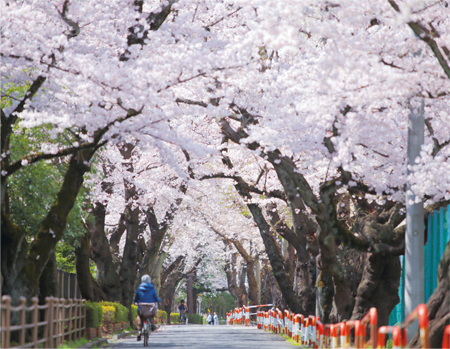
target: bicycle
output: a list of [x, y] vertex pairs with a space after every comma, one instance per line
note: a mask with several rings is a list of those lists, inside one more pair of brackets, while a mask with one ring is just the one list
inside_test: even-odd
[[180, 316], [179, 320], [181, 325], [185, 324], [186, 322], [186, 318], [185, 313], [181, 313], [183, 314], [180, 314]]
[[[142, 334], [144, 338], [144, 347], [148, 346], [148, 342], [150, 330], [150, 324], [149, 326], [150, 321], [150, 318], [151, 316], [152, 318], [151, 312], [149, 313], [148, 314], [150, 317], [145, 317], [144, 316], [148, 315], [146, 314], [145, 310], [144, 313], [145, 315], [143, 315], [144, 318], [144, 321], [142, 330]], [[152, 306], [154, 307], [152, 311], [154, 316], [156, 314], [157, 308], [155, 304], [156, 303], [139, 303], [136, 305], [145, 306]]]
[[144, 338], [143, 343], [144, 347], [148, 346], [149, 332], [149, 319], [145, 319], [144, 321], [143, 330], [143, 336]]

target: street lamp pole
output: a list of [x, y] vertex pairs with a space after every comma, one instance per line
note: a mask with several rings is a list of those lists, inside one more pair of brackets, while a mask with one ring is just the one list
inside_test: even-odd
[[[409, 314], [420, 304], [424, 302], [424, 215], [423, 201], [415, 202], [415, 196], [411, 189], [411, 184], [408, 180], [407, 184], [406, 203], [406, 223], [405, 246], [405, 315]], [[423, 99], [418, 114], [412, 108], [408, 118], [408, 146], [407, 150], [408, 156], [408, 162], [407, 175], [413, 173], [412, 167], [415, 163], [416, 158], [420, 156], [420, 151], [424, 141], [424, 103]], [[411, 340], [418, 330], [418, 324], [416, 320], [411, 326], [408, 332], [408, 340]]]

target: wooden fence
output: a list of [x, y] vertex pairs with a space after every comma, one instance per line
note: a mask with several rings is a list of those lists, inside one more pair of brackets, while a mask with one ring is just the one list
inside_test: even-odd
[[73, 273], [66, 272], [58, 269], [57, 272], [58, 288], [58, 292], [57, 296], [60, 298], [71, 299], [82, 299], [81, 293], [78, 284], [77, 275]]
[[[6, 295], [2, 297], [1, 310], [1, 340], [2, 348], [35, 348], [41, 343], [43, 347], [50, 348], [54, 348], [60, 346], [65, 341], [74, 341], [84, 336], [86, 325], [86, 311], [85, 300], [61, 299], [50, 297], [46, 297], [46, 305], [38, 305], [38, 298], [33, 296], [31, 306], [26, 307], [26, 299], [21, 296], [19, 306], [11, 306], [11, 296]], [[12, 324], [11, 318], [17, 319], [18, 324]], [[11, 347], [11, 341], [12, 337], [14, 341]]]

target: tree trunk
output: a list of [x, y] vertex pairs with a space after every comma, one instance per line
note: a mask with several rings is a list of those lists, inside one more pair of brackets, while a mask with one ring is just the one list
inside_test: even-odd
[[57, 242], [62, 238], [69, 214], [74, 204], [79, 191], [83, 182], [83, 175], [89, 171], [89, 166], [85, 164], [90, 161], [94, 150], [83, 150], [72, 156], [56, 201], [49, 211], [47, 215], [41, 223], [34, 240], [28, 247], [24, 238], [25, 232], [11, 221], [10, 217], [2, 210], [2, 272], [6, 271], [3, 275], [3, 283], [2, 292], [11, 296], [15, 304], [21, 295], [28, 299], [37, 294], [39, 289], [39, 279], [49, 259], [54, 253]]
[[319, 306], [320, 313], [318, 314], [321, 319], [322, 323], [326, 324], [330, 324], [330, 315], [333, 307], [334, 291], [334, 286], [332, 277], [327, 273], [322, 270], [317, 278], [317, 287]]
[[247, 270], [248, 288], [249, 304], [252, 305], [257, 305], [258, 291], [257, 282], [255, 274], [255, 261], [253, 258], [251, 261], [247, 263]]
[[93, 277], [90, 271], [90, 231], [86, 230], [85, 234], [80, 238], [79, 242], [79, 246], [75, 248], [76, 262], [76, 269], [78, 284], [80, 289], [81, 297], [89, 301], [98, 302], [107, 299], [103, 292], [100, 286], [97, 282]]
[[[433, 293], [427, 303], [429, 322], [429, 328], [430, 348], [442, 348], [442, 343], [444, 330], [447, 325], [450, 325], [450, 240], [446, 246], [444, 253], [438, 267], [438, 286]], [[408, 347], [415, 348], [421, 348], [418, 338], [418, 333], [408, 345]]]
[[58, 283], [56, 263], [56, 256], [54, 252], [49, 259], [39, 279], [39, 304], [45, 304], [45, 297], [58, 297]]
[[106, 208], [104, 204], [96, 201], [92, 212], [93, 216], [93, 222], [89, 222], [87, 225], [91, 233], [91, 255], [97, 267], [97, 279], [107, 301], [120, 302], [122, 299], [122, 286], [117, 271], [118, 267], [114, 260], [110, 250], [108, 241], [105, 232], [105, 222]]
[[395, 306], [400, 300], [398, 294], [398, 289], [400, 284], [401, 270], [401, 264], [398, 256], [392, 256], [380, 254], [367, 253], [364, 265], [364, 269], [361, 280], [358, 287], [352, 317], [355, 320], [360, 319], [368, 312], [371, 307], [377, 307], [378, 322], [378, 326], [386, 326], [389, 322], [389, 316]]
[[257, 224], [266, 249], [266, 252], [269, 258], [272, 267], [273, 273], [283, 297], [286, 302], [289, 309], [294, 312], [304, 314], [305, 312], [293, 289], [293, 285], [289, 282], [290, 278], [285, 269], [284, 262], [270, 227], [266, 221], [258, 205], [254, 204], [247, 204], [248, 207], [253, 216], [253, 218]]

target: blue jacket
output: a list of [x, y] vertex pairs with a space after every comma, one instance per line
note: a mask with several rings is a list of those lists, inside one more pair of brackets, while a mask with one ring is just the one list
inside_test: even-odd
[[134, 299], [134, 303], [140, 303], [138, 302], [146, 303], [150, 303], [161, 302], [161, 300], [157, 295], [157, 293], [155, 287], [150, 283], [143, 283], [137, 288], [136, 293]]

